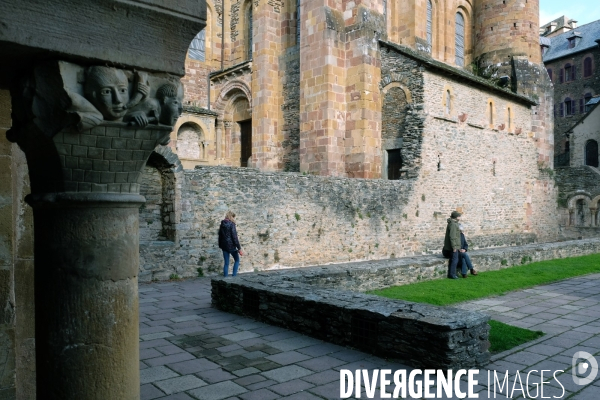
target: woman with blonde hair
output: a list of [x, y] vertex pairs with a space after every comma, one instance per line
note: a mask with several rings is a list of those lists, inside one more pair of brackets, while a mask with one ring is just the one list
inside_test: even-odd
[[228, 272], [230, 257], [231, 255], [234, 259], [234, 263], [232, 276], [236, 277], [240, 261], [239, 256], [243, 254], [238, 238], [236, 228], [235, 218], [236, 214], [231, 211], [226, 212], [225, 219], [221, 221], [219, 232], [218, 244], [223, 253], [224, 261], [224, 268], [223, 273], [224, 277], [228, 277]]

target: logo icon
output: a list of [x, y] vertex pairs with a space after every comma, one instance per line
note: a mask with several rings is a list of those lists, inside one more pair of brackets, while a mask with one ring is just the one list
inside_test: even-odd
[[[583, 351], [579, 351], [574, 354], [572, 361], [572, 375], [574, 383], [581, 386], [586, 385], [592, 382], [596, 377], [598, 373], [598, 363], [594, 357], [590, 353]], [[586, 377], [580, 377], [588, 373], [590, 374]]]

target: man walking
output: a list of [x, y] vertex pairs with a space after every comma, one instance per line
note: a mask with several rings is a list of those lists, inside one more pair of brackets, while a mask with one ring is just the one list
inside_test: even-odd
[[448, 224], [447, 227], [444, 241], [443, 256], [449, 258], [448, 271], [447, 277], [451, 279], [457, 279], [456, 270], [459, 259], [459, 252], [461, 248], [461, 241], [459, 225], [458, 223], [462, 214], [457, 211], [453, 211], [449, 219], [447, 219]]

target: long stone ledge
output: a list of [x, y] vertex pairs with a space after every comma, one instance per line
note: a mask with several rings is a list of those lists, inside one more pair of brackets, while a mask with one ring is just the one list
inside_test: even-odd
[[212, 283], [212, 303], [221, 310], [249, 316], [264, 322], [280, 326], [337, 344], [354, 347], [379, 356], [399, 359], [413, 366], [444, 369], [482, 366], [488, 363], [490, 355], [488, 349], [489, 317], [481, 313], [388, 299], [360, 293], [331, 289], [320, 288], [307, 284], [282, 280], [280, 276], [263, 277], [260, 283], [243, 276], [234, 278], [213, 278]]
[[[429, 368], [468, 368], [482, 366], [489, 362], [489, 317], [482, 313], [383, 298], [358, 292], [446, 276], [447, 260], [439, 256], [417, 256], [379, 261], [370, 261], [311, 267], [252, 274], [241, 274], [234, 278], [212, 278], [212, 304], [221, 310], [245, 315], [269, 323], [291, 329], [326, 341], [357, 348], [377, 355], [399, 359], [414, 367]], [[515, 247], [491, 248], [468, 252], [479, 271], [495, 270], [523, 263], [591, 254], [600, 252], [600, 238], [552, 243], [534, 244]]]
[[[445, 277], [447, 272], [447, 260], [440, 255], [413, 256], [383, 260], [375, 260], [280, 270], [268, 272], [269, 275], [279, 275], [283, 280], [306, 283], [319, 286], [363, 292], [392, 286]], [[511, 247], [488, 248], [469, 251], [470, 257], [477, 271], [485, 271], [496, 270], [526, 263], [540, 261], [587, 255], [600, 252], [600, 237], [585, 239], [547, 243], [537, 243]], [[256, 279], [261, 280], [265, 273], [255, 274]]]

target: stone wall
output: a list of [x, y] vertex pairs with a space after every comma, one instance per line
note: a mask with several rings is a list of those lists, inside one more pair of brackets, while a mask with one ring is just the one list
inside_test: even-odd
[[208, 92], [209, 88], [208, 83], [208, 75], [211, 69], [209, 63], [202, 62], [187, 58], [185, 65], [186, 70], [185, 75], [181, 80], [184, 85], [184, 103], [206, 108], [208, 99]]
[[[462, 188], [454, 189], [442, 175], [436, 177], [437, 170], [430, 172], [428, 180], [412, 179], [396, 181], [355, 179], [311, 176], [294, 173], [268, 173], [250, 169], [219, 167], [198, 167], [192, 171], [184, 171], [176, 181], [176, 193], [180, 192], [179, 216], [175, 224], [175, 242], [142, 244], [140, 280], [165, 279], [175, 272], [180, 276], [195, 276], [199, 267], [206, 273], [217, 273], [222, 268], [222, 256], [217, 246], [217, 232], [220, 221], [229, 208], [237, 213], [238, 230], [241, 243], [247, 253], [242, 259], [240, 271], [244, 272], [363, 260], [379, 260], [415, 254], [437, 254], [441, 250], [446, 222], [452, 203], [443, 203], [449, 199], [463, 207], [469, 240], [474, 248], [527, 244], [541, 239], [541, 235], [525, 230], [523, 221], [526, 215], [522, 207], [527, 198], [523, 187], [495, 190], [490, 199], [478, 194], [466, 180]], [[468, 168], [484, 169], [474, 161]], [[507, 176], [502, 184], [512, 182]], [[424, 184], [431, 186], [425, 192]]]
[[222, 310], [246, 315], [264, 322], [294, 330], [324, 340], [346, 346], [350, 346], [384, 357], [397, 359], [414, 367], [448, 369], [484, 366], [489, 362], [488, 316], [481, 313], [382, 298], [370, 295], [314, 287], [308, 284], [287, 282], [279, 276], [262, 275], [253, 277], [249, 276], [230, 279], [218, 278], [212, 280], [212, 304]]
[[282, 128], [284, 139], [282, 145], [284, 153], [283, 157], [284, 171], [289, 172], [300, 172], [300, 158], [299, 154], [300, 140], [300, 57], [299, 46], [295, 46], [287, 49], [286, 54], [280, 57], [280, 62], [284, 63], [284, 67], [280, 73], [280, 79], [282, 79], [283, 89], [282, 95], [283, 101], [282, 107], [284, 124]]
[[[424, 368], [470, 368], [484, 365], [489, 361], [488, 317], [478, 313], [365, 295], [357, 292], [445, 277], [447, 261], [439, 256], [423, 256], [384, 261], [361, 262], [246, 275], [225, 279], [220, 277], [212, 280], [212, 303], [219, 309], [240, 314], [338, 344], [354, 347], [390, 358], [397, 358], [413, 367]], [[470, 252], [472, 260], [479, 271], [494, 270], [531, 262], [591, 254], [600, 252], [600, 238], [568, 242], [525, 245], [511, 248], [486, 249]]]
[[568, 201], [575, 196], [583, 194], [591, 201], [600, 195], [600, 173], [596, 168], [588, 166], [579, 166], [577, 167], [564, 167], [556, 168], [556, 182], [559, 189], [558, 203], [560, 208], [568, 208]]

